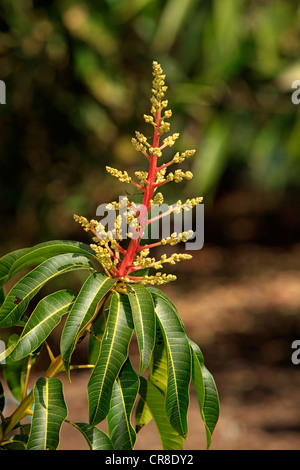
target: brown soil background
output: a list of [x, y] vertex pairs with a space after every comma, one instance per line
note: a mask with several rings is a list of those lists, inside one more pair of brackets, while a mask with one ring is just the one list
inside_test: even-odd
[[[300, 245], [295, 244], [286, 249], [246, 244], [228, 249], [211, 245], [193, 254], [193, 260], [183, 263], [177, 269], [178, 281], [163, 288], [177, 306], [190, 337], [200, 345], [208, 368], [213, 374], [219, 391], [221, 408], [220, 417], [213, 438], [211, 449], [237, 450], [242, 449], [285, 450], [300, 449], [300, 366], [294, 365], [291, 360], [293, 340], [300, 339], [300, 288], [299, 283]], [[90, 372], [86, 371], [74, 371], [71, 384], [61, 375], [64, 385], [64, 389], [70, 420], [88, 422], [86, 387]], [[205, 449], [205, 435], [194, 390], [192, 388], [189, 415], [189, 437], [185, 444], [185, 450]], [[59, 449], [77, 450], [88, 449], [81, 435], [68, 424], [63, 424]], [[150, 423], [138, 433], [135, 449], [162, 449], [154, 424]], [[130, 355], [134, 365], [139, 364], [136, 347], [133, 341]], [[84, 362], [85, 350], [84, 341], [78, 358]], [[105, 431], [105, 423], [98, 426]], [[8, 400], [7, 407], [13, 404]]]

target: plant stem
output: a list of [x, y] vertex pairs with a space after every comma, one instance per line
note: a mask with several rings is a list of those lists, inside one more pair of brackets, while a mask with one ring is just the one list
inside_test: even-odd
[[30, 374], [32, 363], [32, 355], [30, 355], [28, 359], [28, 361], [26, 375], [24, 383], [24, 387], [22, 399], [24, 399], [26, 396], [28, 384]]
[[[142, 208], [145, 208], [139, 216], [139, 223], [140, 227], [139, 232], [140, 235], [136, 238], [132, 238], [129, 244], [126, 255], [118, 269], [118, 273], [120, 277], [128, 275], [131, 271], [131, 267], [137, 253], [140, 249], [140, 242], [147, 223], [147, 219], [151, 206], [150, 202], [152, 198], [156, 187], [155, 182], [157, 171], [157, 156], [151, 154], [149, 161], [149, 170], [145, 188], [143, 188], [144, 192], [142, 204]], [[158, 148], [159, 144], [161, 119], [161, 108], [156, 111], [155, 128], [153, 139], [153, 148]]]

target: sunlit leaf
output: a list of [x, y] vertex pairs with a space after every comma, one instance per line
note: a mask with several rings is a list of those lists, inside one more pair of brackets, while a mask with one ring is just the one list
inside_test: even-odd
[[146, 425], [153, 419], [152, 416], [150, 409], [145, 400], [140, 397], [140, 398], [137, 404], [135, 418], [135, 423], [136, 433], [137, 433]]
[[139, 392], [141, 399], [146, 405], [152, 416], [156, 425], [162, 444], [164, 450], [179, 450], [183, 449], [183, 439], [174, 429], [170, 423], [165, 408], [165, 397], [151, 382], [147, 381], [144, 377], [140, 377], [140, 387]]

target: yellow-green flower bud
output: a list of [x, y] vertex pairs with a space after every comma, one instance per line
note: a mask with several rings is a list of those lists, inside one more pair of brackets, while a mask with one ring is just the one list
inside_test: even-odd
[[161, 149], [159, 148], [150, 147], [149, 150], [150, 154], [151, 154], [157, 157], [161, 157], [162, 155]]
[[130, 183], [131, 182], [131, 178], [126, 171], [123, 172], [119, 170], [106, 166], [106, 168], [107, 172], [111, 174], [117, 178], [122, 182]]
[[152, 202], [153, 204], [157, 204], [158, 205], [163, 204], [164, 200], [163, 194], [160, 192], [158, 192], [154, 197]]

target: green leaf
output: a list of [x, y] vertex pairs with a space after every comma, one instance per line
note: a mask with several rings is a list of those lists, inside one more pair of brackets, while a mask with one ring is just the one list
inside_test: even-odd
[[75, 428], [79, 430], [84, 437], [88, 444], [91, 450], [113, 450], [113, 447], [109, 437], [102, 431], [96, 427], [92, 427], [86, 423], [74, 423], [70, 422]]
[[9, 327], [17, 324], [33, 296], [48, 282], [56, 276], [75, 270], [84, 269], [91, 271], [95, 270], [90, 260], [84, 256], [71, 253], [58, 255], [43, 262], [20, 280], [10, 291], [0, 309], [0, 328]]
[[160, 327], [164, 337], [164, 342], [167, 348], [168, 364], [168, 378], [166, 396], [166, 412], [172, 426], [182, 437], [187, 438], [187, 414], [189, 403], [189, 387], [191, 376], [191, 353], [188, 340], [177, 312], [168, 301], [158, 294], [153, 294], [155, 309]]
[[67, 415], [67, 409], [64, 398], [62, 382], [57, 378], [48, 378], [42, 377], [37, 380], [33, 390], [34, 396], [34, 410], [32, 420], [32, 426], [27, 447], [27, 450], [55, 450], [59, 444], [59, 437], [61, 426]]
[[198, 346], [191, 340], [189, 340], [192, 352], [192, 375], [193, 381], [196, 391], [202, 419], [205, 425], [207, 441], [207, 450], [211, 444], [212, 435], [219, 417], [219, 401], [217, 389], [213, 378], [211, 374], [207, 369], [204, 364], [203, 356]]
[[50, 241], [39, 244], [31, 248], [27, 248], [15, 251], [5, 256], [0, 259], [0, 285], [2, 285], [10, 279], [15, 274], [26, 267], [36, 265], [56, 255], [67, 253], [71, 253], [85, 255], [97, 260], [94, 251], [87, 245], [83, 243], [75, 241], [53, 240], [55, 241]]
[[109, 411], [110, 402], [114, 383], [121, 368], [128, 356], [128, 349], [133, 331], [133, 325], [129, 300], [127, 295], [116, 293], [112, 294], [108, 318], [105, 331], [101, 345], [99, 356], [90, 378], [88, 385], [89, 415], [89, 421], [91, 425], [96, 425], [106, 417]]
[[97, 306], [99, 303], [112, 288], [115, 284], [116, 280], [101, 273], [93, 273], [87, 279], [81, 289], [69, 314], [65, 324], [61, 339], [60, 347], [65, 369], [69, 376], [69, 367], [72, 353], [73, 353], [76, 343], [81, 333], [97, 313]]
[[77, 294], [69, 290], [62, 290], [49, 295], [40, 301], [30, 317], [24, 329], [14, 350], [10, 355], [10, 359], [14, 360], [18, 360], [34, 352], [45, 340], [60, 321], [63, 315], [67, 314], [73, 304]]
[[141, 284], [134, 285], [127, 285], [126, 287], [131, 307], [135, 331], [137, 336], [137, 340], [140, 352], [140, 375], [147, 368], [150, 362], [153, 349], [154, 348], [156, 331], [156, 320], [152, 296], [145, 286]]
[[163, 394], [151, 382], [147, 381], [144, 377], [140, 377], [140, 388], [139, 392], [142, 402], [146, 403], [149, 411], [150, 411], [156, 425], [162, 444], [164, 450], [183, 450], [183, 440], [173, 428], [170, 423], [165, 410], [165, 399]]
[[136, 433], [131, 424], [131, 414], [139, 388], [139, 379], [128, 358], [120, 372], [114, 384], [110, 408], [107, 418], [109, 434], [113, 445], [113, 448], [119, 450], [128, 450], [133, 449], [136, 439]]

